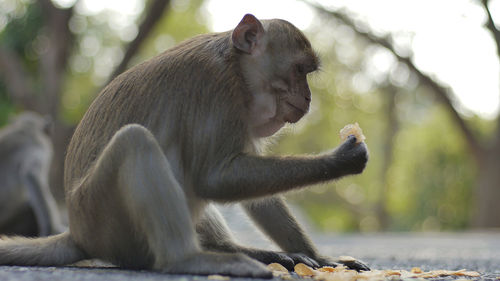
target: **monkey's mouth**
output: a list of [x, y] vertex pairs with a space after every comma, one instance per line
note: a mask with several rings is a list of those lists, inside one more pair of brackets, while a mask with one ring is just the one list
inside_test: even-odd
[[302, 106], [297, 105], [287, 101], [287, 105], [293, 110], [288, 114], [287, 115], [285, 119], [285, 122], [291, 123], [295, 123], [301, 119], [308, 111], [309, 107], [309, 104], [305, 104]]

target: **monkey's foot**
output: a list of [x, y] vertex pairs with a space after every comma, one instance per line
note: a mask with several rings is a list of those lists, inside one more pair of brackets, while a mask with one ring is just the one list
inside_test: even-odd
[[269, 279], [273, 277], [272, 273], [261, 263], [241, 254], [212, 253], [204, 252], [187, 258], [173, 264], [169, 264], [163, 271], [166, 273], [179, 274], [206, 275], [215, 275], [213, 274], [237, 277], [265, 278]]

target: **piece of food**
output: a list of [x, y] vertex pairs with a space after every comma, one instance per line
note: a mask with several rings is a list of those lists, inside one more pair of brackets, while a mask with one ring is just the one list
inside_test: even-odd
[[270, 263], [272, 264], [267, 265], [267, 269], [274, 272], [275, 271], [283, 272], [285, 273], [289, 273], [289, 272], [285, 267], [278, 263]]
[[385, 270], [383, 271], [385, 276], [387, 277], [388, 276], [401, 276], [401, 272], [397, 270]]
[[299, 276], [304, 277], [310, 277], [315, 275], [315, 273], [313, 269], [302, 263], [299, 263], [295, 265], [294, 270]]
[[289, 272], [285, 267], [278, 263], [272, 263], [268, 265], [267, 264], [267, 269], [271, 271], [274, 277], [278, 277], [282, 279], [288, 280], [292, 279], [292, 278]]
[[[335, 272], [337, 269], [333, 267], [328, 266], [324, 266], [324, 267], [317, 269], [318, 271], [323, 272]], [[341, 269], [340, 267], [339, 269]]]
[[[356, 259], [350, 256], [341, 256], [337, 259], [341, 262], [355, 262], [356, 260]], [[357, 123], [356, 124], [357, 126]], [[358, 127], [359, 129], [359, 126]]]
[[422, 273], [424, 272], [420, 269], [422, 268], [417, 267], [413, 267], [411, 270], [411, 273]]
[[475, 277], [479, 277], [482, 275], [478, 272], [474, 271], [469, 271], [462, 270], [455, 272], [454, 275], [459, 276]]
[[357, 139], [357, 143], [359, 143], [363, 142], [366, 138], [363, 134], [362, 130], [357, 122], [356, 123], [347, 125], [342, 128], [339, 133], [340, 133], [340, 137], [342, 141], [345, 141], [350, 135], [354, 135]]

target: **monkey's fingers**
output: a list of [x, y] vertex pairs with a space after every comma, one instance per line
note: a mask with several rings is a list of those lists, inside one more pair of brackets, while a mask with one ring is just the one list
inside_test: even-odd
[[293, 270], [295, 264], [292, 258], [287, 255], [287, 253], [270, 251], [258, 250], [254, 250], [247, 253], [246, 254], [250, 257], [259, 261], [265, 264], [277, 263], [280, 264], [289, 270]]
[[302, 263], [310, 267], [316, 268], [320, 266], [318, 262], [304, 254], [298, 253], [290, 253], [286, 254], [294, 261], [294, 264]]
[[369, 271], [370, 269], [365, 263], [352, 257], [348, 256], [341, 256], [338, 260], [325, 256], [319, 256], [314, 258], [317, 260], [321, 267], [325, 266], [336, 267], [340, 265], [346, 266], [347, 268], [358, 271]]
[[286, 254], [284, 253], [275, 253], [276, 255], [274, 261], [274, 262], [278, 263], [282, 265], [290, 271], [291, 270], [293, 270], [295, 263], [293, 259]]
[[342, 260], [336, 261], [339, 263], [351, 269], [358, 271], [370, 271], [370, 268], [363, 262], [359, 260], [354, 259], [352, 260]]

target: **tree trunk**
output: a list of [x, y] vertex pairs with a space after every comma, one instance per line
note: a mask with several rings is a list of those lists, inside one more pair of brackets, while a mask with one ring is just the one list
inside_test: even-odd
[[500, 141], [497, 141], [495, 145], [485, 153], [482, 156], [479, 160], [478, 182], [476, 192], [476, 213], [472, 225], [477, 228], [500, 228]]
[[387, 209], [388, 201], [388, 197], [390, 193], [389, 170], [393, 160], [395, 137], [399, 130], [399, 124], [396, 112], [395, 100], [397, 92], [397, 88], [389, 84], [389, 85], [385, 90], [386, 108], [385, 112], [386, 112], [385, 120], [387, 127], [384, 135], [382, 166], [381, 170], [382, 172], [382, 184], [378, 201], [375, 208], [375, 212], [379, 222], [381, 230], [386, 231], [390, 228], [391, 222], [391, 218]]

